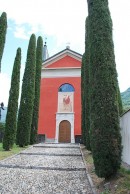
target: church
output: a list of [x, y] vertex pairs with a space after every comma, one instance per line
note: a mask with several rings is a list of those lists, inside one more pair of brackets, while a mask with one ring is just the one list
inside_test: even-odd
[[43, 51], [43, 61], [41, 74], [40, 97], [39, 113], [38, 130], [38, 135], [44, 136], [46, 142], [59, 143], [73, 143], [81, 141], [81, 67], [82, 55], [70, 49], [70, 47], [68, 46], [60, 52], [50, 57], [49, 58], [46, 42]]

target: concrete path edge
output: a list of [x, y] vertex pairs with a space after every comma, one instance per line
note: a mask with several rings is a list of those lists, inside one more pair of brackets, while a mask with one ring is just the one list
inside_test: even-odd
[[84, 156], [81, 148], [81, 144], [80, 147], [80, 149], [83, 161], [85, 166], [87, 177], [89, 181], [93, 194], [97, 194], [96, 189], [89, 174], [88, 171], [88, 170]]

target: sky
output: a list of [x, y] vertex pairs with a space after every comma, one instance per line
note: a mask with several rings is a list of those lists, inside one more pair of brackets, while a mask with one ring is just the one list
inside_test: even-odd
[[[44, 43], [47, 42], [49, 57], [64, 49], [69, 44], [71, 49], [81, 54], [85, 53], [84, 52], [85, 44], [85, 20], [88, 14], [87, 9], [87, 0], [24, 0], [20, 1], [16, 0], [0, 0], [0, 14], [5, 11], [7, 14], [7, 20], [8, 24], [6, 40], [2, 61], [2, 64], [0, 78], [0, 102], [4, 102], [6, 107], [8, 103], [9, 92], [12, 70], [16, 53], [17, 48], [21, 47], [22, 51], [21, 72], [21, 79], [20, 86], [22, 83], [22, 79], [24, 71], [26, 59], [27, 50], [30, 36], [34, 32], [37, 38], [42, 35]], [[115, 52], [115, 57], [119, 83], [120, 91], [123, 92], [130, 87], [130, 74], [128, 69], [130, 64], [130, 0], [109, 0], [109, 7], [113, 23], [113, 37]]]

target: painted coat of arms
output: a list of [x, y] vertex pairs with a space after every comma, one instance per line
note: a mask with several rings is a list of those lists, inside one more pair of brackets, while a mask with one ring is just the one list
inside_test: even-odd
[[61, 92], [63, 93], [59, 93], [58, 96], [58, 112], [73, 112], [73, 92]]

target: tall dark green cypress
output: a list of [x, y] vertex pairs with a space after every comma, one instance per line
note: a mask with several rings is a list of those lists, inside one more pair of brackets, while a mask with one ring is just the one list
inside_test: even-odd
[[108, 0], [88, 0], [89, 22], [89, 30], [90, 38], [89, 36], [90, 46], [90, 82], [91, 88], [90, 86], [91, 109], [90, 113], [91, 121], [91, 145], [94, 162], [96, 174], [100, 177], [108, 178], [116, 174], [118, 169], [120, 168], [121, 160], [121, 139], [119, 121], [119, 117], [117, 97], [117, 89], [118, 85], [116, 68], [115, 61], [114, 48], [112, 36], [112, 22], [108, 6]]
[[85, 79], [85, 74], [84, 76], [85, 72], [84, 74], [85, 68], [85, 52], [82, 57], [81, 73], [81, 97], [82, 107], [81, 118], [81, 122], [82, 136], [82, 140], [84, 145], [86, 145], [86, 134], [85, 119], [85, 95], [84, 95], [85, 93], [84, 88], [85, 82], [84, 77]]
[[17, 130], [16, 143], [21, 147], [23, 147], [29, 145], [30, 141], [31, 126], [32, 120], [33, 109], [35, 93], [35, 80], [36, 62], [36, 38], [34, 34], [32, 34], [30, 38], [27, 54], [26, 66], [25, 69], [23, 79], [21, 95], [20, 108], [19, 107], [18, 119]]
[[1, 71], [1, 62], [3, 54], [6, 37], [7, 27], [7, 16], [5, 12], [3, 12], [0, 18], [0, 73]]
[[85, 31], [85, 60], [84, 77], [84, 88], [85, 104], [85, 121], [86, 137], [86, 148], [89, 150], [91, 150], [90, 141], [90, 97], [89, 90], [90, 86], [89, 75], [90, 57], [89, 54], [90, 56], [89, 49], [89, 17], [86, 18], [85, 26], [86, 30]]
[[19, 90], [20, 80], [20, 76], [21, 58], [21, 49], [19, 48], [18, 47], [14, 63], [12, 75], [11, 82], [11, 86], [9, 96], [8, 107], [6, 119], [5, 129], [3, 141], [3, 148], [6, 150], [10, 150], [12, 147], [15, 141], [16, 133], [17, 116], [18, 106]]
[[33, 115], [31, 129], [30, 144], [32, 144], [36, 143], [37, 138], [38, 122], [39, 108], [40, 92], [40, 87], [41, 75], [42, 59], [43, 42], [42, 38], [43, 37], [39, 36], [37, 41], [36, 58], [36, 67], [35, 84], [35, 98], [34, 102]]
[[82, 136], [83, 142], [87, 149], [90, 150], [91, 150], [90, 141], [90, 112], [89, 108], [90, 106], [89, 89], [90, 85], [89, 84], [89, 24], [88, 17], [86, 18], [85, 27], [85, 53], [83, 55], [82, 59], [81, 76], [81, 83], [82, 93], [81, 91], [82, 99]]

